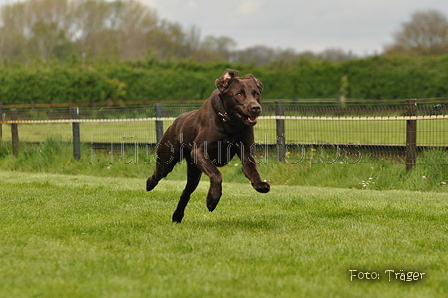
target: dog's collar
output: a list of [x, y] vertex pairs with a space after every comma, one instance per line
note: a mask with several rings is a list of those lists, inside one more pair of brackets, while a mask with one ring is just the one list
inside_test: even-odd
[[222, 118], [223, 122], [225, 122], [230, 123], [230, 119], [227, 112], [221, 113], [223, 112], [218, 112], [218, 115]]
[[227, 112], [221, 113], [223, 112], [219, 112], [216, 114], [222, 118], [223, 122], [230, 124], [228, 125], [237, 126], [238, 124], [238, 123], [234, 121], [235, 120], [231, 118]]
[[223, 114], [222, 112], [218, 112], [218, 115], [222, 118], [224, 122], [227, 122], [226, 118], [227, 116], [227, 112], [226, 112]]
[[232, 120], [225, 108], [223, 97], [221, 90], [218, 91], [220, 91], [219, 96], [221, 102], [222, 108], [223, 110], [224, 108], [224, 112], [218, 112], [218, 115], [222, 118], [223, 122], [227, 123], [233, 125], [231, 124], [235, 125], [234, 121], [232, 121]]

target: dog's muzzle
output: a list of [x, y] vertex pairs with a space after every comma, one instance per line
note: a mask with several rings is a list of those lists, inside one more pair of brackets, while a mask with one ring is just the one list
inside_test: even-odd
[[258, 116], [251, 116], [247, 115], [237, 112], [236, 113], [237, 117], [239, 117], [246, 125], [253, 126], [256, 124], [257, 124], [257, 120]]

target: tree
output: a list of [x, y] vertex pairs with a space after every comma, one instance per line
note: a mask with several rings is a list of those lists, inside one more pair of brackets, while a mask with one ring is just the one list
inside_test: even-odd
[[229, 61], [231, 56], [232, 50], [237, 46], [236, 42], [232, 39], [228, 37], [224, 36], [218, 37], [211, 36], [207, 36], [202, 43], [201, 48], [204, 53], [209, 53], [210, 58], [212, 56], [211, 53], [213, 53], [216, 59], [214, 60], [220, 60]]
[[350, 51], [346, 52], [342, 49], [336, 48], [328, 48], [318, 54], [317, 56], [322, 59], [325, 60], [332, 62], [339, 62], [356, 59], [358, 57]]
[[232, 50], [237, 44], [229, 37], [208, 37], [201, 41], [200, 30], [193, 26], [185, 31], [179, 24], [164, 20], [160, 20], [157, 16], [156, 10], [144, 5], [140, 0], [24, 0], [19, 2], [4, 5], [0, 7], [0, 58], [8, 58], [24, 62], [30, 61], [30, 57], [37, 57], [43, 60], [57, 58], [62, 61], [75, 54], [81, 57], [111, 57], [131, 60], [144, 58], [149, 51], [155, 54], [160, 59], [183, 59], [195, 56], [202, 61], [228, 60]]
[[143, 4], [138, 1], [130, 1], [124, 2], [120, 1], [116, 1], [111, 3], [112, 7], [113, 24], [112, 30], [118, 33], [116, 41], [117, 43], [121, 58], [130, 60], [140, 58], [152, 47], [151, 42], [148, 36], [152, 34], [158, 30], [158, 18], [155, 10], [143, 5]]
[[385, 54], [396, 55], [421, 56], [425, 55], [430, 56], [448, 54], [448, 21], [447, 17], [437, 10], [432, 10], [422, 11], [418, 10], [412, 14], [410, 21], [402, 23], [402, 29], [393, 34], [395, 43], [385, 46]]
[[67, 29], [72, 22], [70, 15], [68, 0], [30, 0], [26, 2], [19, 2], [7, 5], [1, 7], [0, 23], [3, 27], [0, 27], [1, 34], [0, 43], [0, 57], [6, 57], [21, 61], [28, 61], [30, 56], [37, 57], [43, 60], [47, 60], [55, 55], [59, 57], [61, 55], [70, 54], [73, 49], [71, 41], [66, 36]]
[[26, 43], [27, 41], [21, 29], [24, 27], [24, 22], [22, 17], [24, 8], [24, 6], [21, 2], [14, 5], [6, 5], [2, 7], [0, 18], [1, 16], [0, 23], [3, 25], [0, 29], [0, 58], [7, 57], [12, 58], [17, 60], [21, 60], [27, 55], [26, 50]]

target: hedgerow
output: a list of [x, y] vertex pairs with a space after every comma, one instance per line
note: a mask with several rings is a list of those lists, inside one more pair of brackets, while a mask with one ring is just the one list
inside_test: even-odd
[[226, 68], [238, 69], [241, 75], [252, 73], [264, 83], [264, 99], [323, 98], [335, 98], [341, 94], [341, 77], [346, 76], [348, 80], [347, 97], [361, 99], [390, 99], [444, 97], [448, 97], [448, 56], [436, 57], [391, 57], [378, 56], [364, 59], [348, 61], [336, 64], [327, 62], [309, 62], [301, 60], [295, 63], [277, 63], [261, 67], [250, 65], [223, 63], [201, 64], [194, 60], [178, 61], [93, 61], [87, 62], [77, 58], [61, 65], [53, 61], [37, 62], [31, 65], [26, 65], [5, 61], [0, 67], [0, 100], [3, 104], [40, 103], [53, 103], [103, 101], [107, 99], [125, 101], [146, 99], [159, 101], [184, 99], [189, 100], [201, 100], [207, 98], [214, 88], [214, 80], [220, 76]]

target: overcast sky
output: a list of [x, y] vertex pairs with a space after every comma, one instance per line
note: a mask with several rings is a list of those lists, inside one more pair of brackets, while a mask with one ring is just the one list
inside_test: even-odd
[[[208, 35], [230, 37], [236, 41], [239, 49], [245, 48], [256, 45], [264, 45], [276, 48], [291, 48], [299, 52], [308, 50], [319, 52], [328, 48], [339, 48], [363, 56], [381, 53], [385, 44], [392, 42], [392, 33], [400, 29], [401, 23], [410, 20], [411, 14], [417, 10], [437, 9], [448, 17], [448, 0], [376, 0], [372, 1], [348, 0], [316, 0], [310, 1], [298, 0], [139, 0], [157, 10], [159, 18], [178, 23], [186, 30], [193, 25], [200, 29], [202, 38]], [[18, 0], [0, 0], [1, 4], [14, 2]]]

